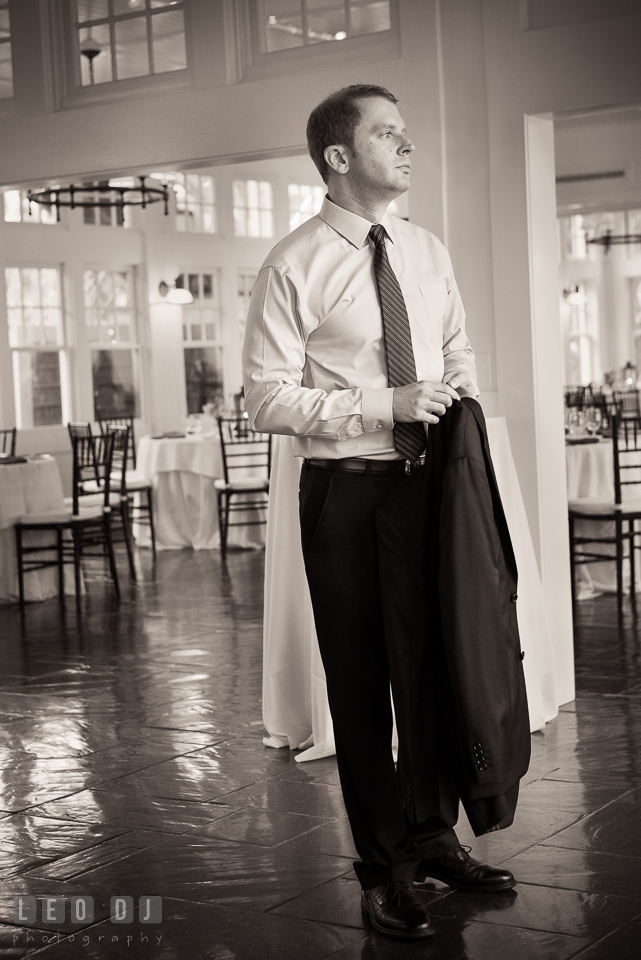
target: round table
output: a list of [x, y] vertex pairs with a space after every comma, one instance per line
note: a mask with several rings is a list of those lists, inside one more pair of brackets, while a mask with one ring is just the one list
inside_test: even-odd
[[[263, 687], [263, 719], [269, 735], [264, 741], [266, 746], [299, 748], [305, 751], [295, 757], [297, 761], [317, 759], [335, 752], [324, 670], [319, 653], [309, 592], [303, 564], [298, 515], [298, 492], [300, 462], [293, 454], [293, 438], [273, 437], [270, 507], [267, 529], [265, 580]], [[512, 454], [505, 418], [489, 418], [487, 426], [494, 467], [519, 571], [518, 615], [522, 650], [526, 651], [524, 666], [532, 730], [540, 729], [558, 713], [555, 657], [538, 568]]]
[[[153, 502], [156, 544], [158, 549], [211, 549], [220, 547], [215, 480], [224, 477], [223, 464], [219, 437], [205, 437], [201, 435], [190, 435], [183, 437], [141, 437], [137, 451], [137, 473], [153, 483]], [[265, 526], [257, 525], [229, 529], [229, 547], [260, 548], [265, 544]], [[149, 528], [142, 527], [136, 532], [139, 545], [150, 546]], [[264, 520], [266, 511], [252, 511]]]
[[[18, 600], [18, 588], [16, 546], [14, 525], [21, 516], [28, 514], [65, 511], [62, 483], [57, 461], [49, 455], [31, 456], [26, 462], [12, 463], [0, 462], [0, 602], [14, 602]], [[58, 595], [58, 575], [55, 567], [29, 573], [25, 578], [25, 600], [30, 601], [39, 601]], [[30, 531], [25, 534], [25, 542], [49, 543], [52, 539], [52, 534], [46, 531]], [[65, 570], [65, 592], [74, 593], [72, 571]]]

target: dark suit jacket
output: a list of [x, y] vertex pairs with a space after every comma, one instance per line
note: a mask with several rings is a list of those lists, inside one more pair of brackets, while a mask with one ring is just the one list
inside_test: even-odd
[[[465, 397], [452, 405], [436, 426], [430, 426], [425, 470], [416, 471], [380, 506], [377, 517], [384, 615], [395, 709], [400, 738], [399, 771], [410, 818], [421, 823], [429, 804], [423, 801], [433, 777], [430, 772], [436, 759], [454, 780], [476, 836], [512, 824], [520, 779], [528, 769], [530, 753], [529, 721], [516, 612], [517, 569], [491, 460], [483, 412], [477, 401]], [[438, 759], [421, 734], [425, 723], [437, 723], [440, 731]]]

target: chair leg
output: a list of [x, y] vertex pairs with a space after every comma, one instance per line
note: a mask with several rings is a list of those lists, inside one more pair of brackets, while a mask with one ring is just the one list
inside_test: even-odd
[[119, 507], [130, 571], [131, 579], [136, 582], [136, 574], [135, 565], [132, 542], [133, 536], [131, 528], [127, 497], [122, 497], [120, 503]]
[[628, 523], [629, 555], [630, 587], [630, 597], [633, 607], [636, 607], [636, 585], [635, 562], [635, 538], [634, 519], [630, 519]]
[[572, 609], [574, 610], [576, 603], [576, 565], [574, 536], [575, 522], [573, 517], [569, 517], [569, 535], [570, 557], [571, 587], [571, 597]]
[[120, 601], [120, 590], [112, 538], [110, 517], [109, 513], [105, 513], [103, 517], [103, 521], [105, 536], [105, 543], [109, 561], [109, 565], [112, 578], [117, 599]]
[[219, 496], [219, 515], [220, 535], [221, 555], [224, 561], [226, 558], [230, 502], [231, 496], [224, 490]]
[[75, 597], [77, 610], [80, 611], [81, 607], [81, 565], [82, 547], [81, 543], [82, 531], [79, 524], [75, 523], [72, 526], [74, 562]]
[[619, 616], [621, 616], [623, 603], [623, 530], [621, 517], [617, 516], [615, 520], [616, 558], [616, 576], [617, 598], [617, 608]]
[[146, 491], [148, 510], [152, 548], [152, 553], [154, 560], [156, 556], [155, 528], [154, 525], [153, 502], [153, 492], [151, 487], [148, 487]]
[[58, 528], [57, 533], [57, 541], [56, 545], [57, 549], [58, 568], [59, 590], [59, 597], [62, 604], [64, 605], [65, 601], [64, 584], [64, 571], [63, 548], [63, 532], [62, 528]]
[[24, 592], [24, 574], [23, 561], [22, 538], [22, 529], [19, 523], [15, 525], [16, 536], [16, 551], [17, 565], [19, 596], [19, 602], [21, 611], [23, 611], [25, 603]]

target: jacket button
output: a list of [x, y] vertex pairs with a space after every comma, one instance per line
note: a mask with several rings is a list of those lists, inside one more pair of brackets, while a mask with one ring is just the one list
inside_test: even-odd
[[523, 662], [525, 655], [525, 651], [521, 651], [520, 654], [520, 658]]
[[511, 603], [515, 603], [517, 601], [518, 597], [519, 596], [515, 593], [511, 595], [510, 600]]

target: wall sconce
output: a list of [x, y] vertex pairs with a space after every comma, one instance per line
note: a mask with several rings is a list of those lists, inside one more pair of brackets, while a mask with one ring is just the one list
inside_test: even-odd
[[181, 287], [178, 287], [174, 284], [171, 288], [165, 281], [161, 281], [158, 288], [160, 296], [166, 299], [169, 303], [181, 305], [189, 304], [193, 303], [194, 298], [188, 290]]

